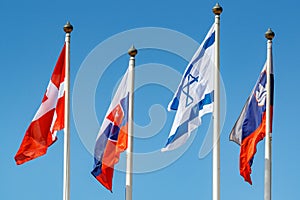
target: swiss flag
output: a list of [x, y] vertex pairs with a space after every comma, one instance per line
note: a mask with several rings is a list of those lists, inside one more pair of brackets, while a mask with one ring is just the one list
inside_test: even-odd
[[43, 155], [47, 152], [47, 148], [56, 141], [56, 132], [64, 128], [64, 108], [65, 100], [64, 96], [65, 92], [64, 88], [65, 70], [65, 45], [64, 45], [52, 74], [51, 79], [49, 83], [41, 104], [33, 119], [26, 132], [22, 142], [18, 151], [15, 156], [15, 162], [19, 165]]

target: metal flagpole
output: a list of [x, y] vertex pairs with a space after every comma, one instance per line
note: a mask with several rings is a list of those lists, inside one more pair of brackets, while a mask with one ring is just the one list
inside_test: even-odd
[[70, 122], [69, 124], [70, 118], [69, 114], [70, 106], [70, 98], [69, 100], [70, 92], [70, 40], [70, 34], [73, 30], [73, 26], [68, 22], [67, 23], [64, 27], [64, 30], [66, 34], [65, 39], [66, 50], [65, 55], [65, 78], [64, 82], [65, 86], [65, 105], [64, 130], [64, 161], [63, 182], [63, 200], [69, 200], [70, 198]]
[[219, 54], [220, 40], [220, 14], [221, 14], [223, 10], [221, 6], [217, 3], [213, 8], [213, 12], [215, 15], [215, 40], [216, 44], [215, 55], [215, 61], [214, 84], [214, 95], [213, 118], [213, 196], [212, 194], [213, 200], [220, 200], [220, 143], [219, 139], [220, 133], [220, 91], [220, 77], [219, 73], [220, 69], [220, 58]]
[[134, 79], [135, 75], [134, 71], [135, 65], [135, 57], [138, 51], [136, 50], [134, 46], [132, 46], [128, 51], [129, 56], [130, 54], [129, 69], [129, 98], [128, 119], [128, 137], [127, 152], [126, 157], [127, 155], [126, 166], [126, 200], [132, 200], [132, 178], [133, 158], [133, 129], [134, 99]]
[[270, 29], [267, 29], [269, 30], [264, 34], [267, 39], [267, 78], [266, 89], [267, 93], [266, 104], [266, 126], [265, 147], [265, 171], [264, 192], [264, 200], [271, 200], [271, 168], [272, 164], [271, 162], [272, 156], [271, 158], [272, 151], [271, 153], [272, 147], [272, 139], [270, 125], [271, 120], [270, 116], [271, 94], [271, 77], [272, 57], [272, 40], [275, 36], [274, 32]]

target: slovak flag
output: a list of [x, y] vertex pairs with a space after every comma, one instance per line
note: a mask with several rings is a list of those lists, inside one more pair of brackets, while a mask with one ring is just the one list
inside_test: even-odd
[[202, 43], [191, 60], [186, 69], [176, 92], [172, 100], [169, 105], [168, 110], [177, 110], [175, 117], [166, 145], [161, 151], [168, 151], [176, 149], [185, 143], [188, 139], [192, 131], [201, 125], [201, 120], [202, 116], [213, 111], [213, 98], [214, 94], [213, 75], [215, 66], [214, 62], [215, 48], [215, 25], [213, 24]]
[[[256, 152], [256, 147], [259, 141], [263, 140], [266, 134], [266, 102], [267, 94], [266, 85], [267, 81], [266, 64], [265, 64], [258, 80], [241, 113], [232, 130], [230, 134], [230, 140], [235, 142], [241, 146], [240, 153], [240, 173], [248, 183], [252, 184], [251, 177], [250, 178], [251, 170], [251, 166], [253, 162], [254, 156]], [[271, 68], [270, 81], [271, 85], [270, 116], [270, 126], [272, 130], [272, 127], [273, 99], [274, 79], [272, 67]]]
[[65, 61], [65, 45], [64, 45], [52, 74], [51, 79], [49, 83], [46, 91], [43, 98], [42, 103], [39, 108], [27, 130], [24, 137], [19, 149], [15, 156], [15, 162], [19, 165], [43, 155], [47, 152], [47, 148], [57, 140], [56, 132], [64, 128], [64, 108], [65, 102], [64, 97]]
[[104, 187], [111, 191], [112, 191], [112, 181], [114, 170], [114, 165], [119, 162], [120, 153], [127, 149], [128, 131], [128, 114], [129, 98], [128, 69], [118, 87], [118, 88], [107, 112], [97, 137], [95, 146], [94, 151], [94, 167], [91, 173]]

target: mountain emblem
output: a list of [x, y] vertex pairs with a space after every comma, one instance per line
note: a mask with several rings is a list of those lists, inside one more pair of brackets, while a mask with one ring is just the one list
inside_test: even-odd
[[255, 92], [255, 96], [257, 103], [258, 101], [258, 106], [264, 106], [266, 101], [266, 94], [267, 96], [266, 89], [262, 84], [261, 84], [260, 83], [256, 91]]

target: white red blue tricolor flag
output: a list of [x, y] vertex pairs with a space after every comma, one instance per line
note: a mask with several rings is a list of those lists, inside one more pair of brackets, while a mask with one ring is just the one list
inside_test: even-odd
[[91, 173], [104, 187], [111, 191], [112, 191], [112, 182], [114, 170], [114, 166], [119, 160], [120, 153], [127, 149], [128, 131], [128, 117], [129, 95], [129, 90], [128, 69], [118, 87], [118, 88], [107, 112], [105, 118], [103, 122], [96, 140], [94, 151], [94, 168]]
[[[241, 146], [240, 153], [240, 173], [248, 183], [252, 184], [251, 175], [251, 166], [253, 162], [254, 156], [256, 152], [256, 147], [259, 141], [263, 140], [266, 134], [266, 101], [267, 95], [266, 85], [267, 81], [266, 64], [265, 64], [257, 82], [251, 94], [248, 98], [246, 103], [230, 134], [230, 140], [235, 142]], [[270, 126], [272, 130], [273, 102], [274, 79], [272, 67], [271, 68], [270, 81], [271, 87], [270, 122]]]
[[215, 66], [214, 62], [215, 48], [215, 25], [212, 26], [202, 43], [192, 58], [186, 69], [176, 92], [168, 108], [170, 110], [177, 110], [175, 117], [168, 139], [166, 146], [161, 151], [167, 151], [175, 149], [184, 144], [190, 136], [191, 132], [201, 125], [201, 117], [204, 115], [213, 111], [213, 98], [214, 94], [213, 81], [213, 74]]
[[64, 86], [65, 76], [65, 45], [64, 45], [57, 62], [53, 72], [51, 78], [46, 91], [43, 98], [42, 103], [39, 108], [27, 130], [24, 137], [19, 149], [15, 156], [15, 162], [19, 165], [43, 155], [47, 152], [47, 148], [57, 140], [56, 132], [64, 128], [64, 110], [65, 100], [64, 95], [65, 90]]

